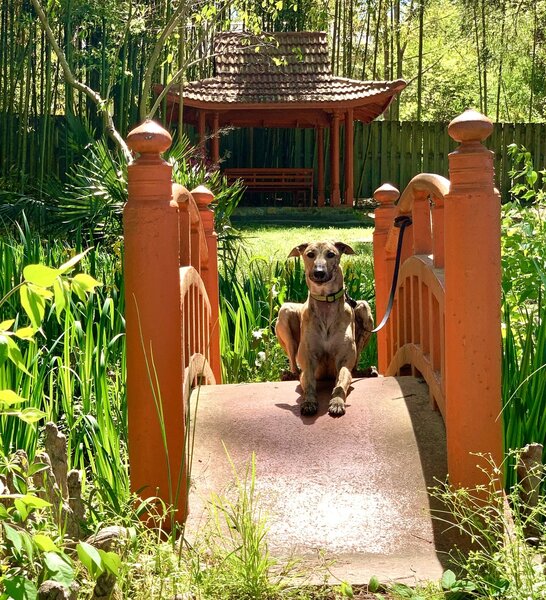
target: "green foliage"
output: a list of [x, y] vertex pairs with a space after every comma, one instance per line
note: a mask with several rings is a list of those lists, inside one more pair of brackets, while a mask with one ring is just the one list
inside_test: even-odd
[[[510, 151], [513, 161], [512, 175], [514, 179], [512, 192], [516, 199], [503, 206], [502, 219], [503, 232], [502, 241], [503, 293], [504, 300], [503, 315], [503, 416], [505, 427], [505, 446], [507, 450], [521, 448], [531, 442], [543, 443], [546, 438], [546, 425], [543, 418], [546, 408], [546, 305], [544, 300], [546, 291], [546, 258], [544, 252], [546, 245], [546, 196], [544, 192], [543, 173], [535, 170], [531, 155], [523, 148], [511, 146]], [[509, 469], [507, 484], [513, 485], [513, 470]]]
[[[48, 196], [38, 203], [32, 195], [0, 192], [0, 216], [9, 224], [26, 217], [32, 227], [54, 234], [73, 238], [83, 234], [89, 240], [115, 243], [122, 235], [122, 212], [127, 199], [127, 161], [122, 153], [111, 149], [103, 139], [87, 144], [82, 160], [75, 165], [67, 175], [67, 182], [62, 188], [57, 181], [51, 179], [51, 185], [46, 189]], [[220, 171], [202, 159], [187, 137], [183, 136], [165, 155], [173, 167], [173, 180], [191, 190], [200, 185], [206, 185], [216, 197], [212, 205], [215, 212], [215, 226], [218, 236], [219, 251], [229, 257], [233, 254], [235, 246], [239, 240], [238, 232], [231, 226], [230, 218], [241, 197], [242, 187], [238, 185], [229, 185]]]
[[121, 561], [119, 555], [113, 552], [107, 552], [101, 549], [97, 549], [90, 544], [82, 541], [77, 544], [76, 548], [78, 557], [80, 561], [85, 567], [90, 576], [95, 580], [102, 574], [106, 572], [117, 577], [120, 571]]
[[[505, 304], [504, 310], [503, 339], [503, 377], [502, 381], [503, 419], [505, 426], [504, 442], [506, 450], [521, 448], [529, 443], [536, 442], [543, 443], [546, 438], [546, 426], [544, 419], [546, 408], [546, 308], [542, 300], [535, 309], [523, 314], [517, 309]], [[507, 474], [507, 486], [513, 485], [513, 471], [509, 470]]]
[[507, 152], [512, 161], [512, 168], [509, 173], [513, 181], [513, 185], [510, 192], [514, 198], [524, 205], [535, 203], [539, 205], [544, 203], [546, 195], [546, 169], [536, 171], [533, 158], [531, 154], [523, 145], [511, 144], [507, 147]]
[[[38, 495], [39, 490], [31, 490], [24, 494], [2, 495], [4, 504], [0, 504], [0, 555], [2, 559], [2, 570], [0, 574], [0, 599], [5, 600], [33, 600], [37, 599], [38, 587], [46, 580], [51, 580], [61, 584], [68, 590], [76, 583], [79, 569], [67, 540], [55, 527], [56, 517], [53, 512], [57, 509]], [[117, 576], [120, 570], [121, 560], [116, 553], [94, 548], [90, 543], [80, 542], [77, 546], [77, 557], [94, 581], [105, 571]]]
[[267, 525], [259, 507], [259, 498], [256, 492], [256, 463], [254, 453], [244, 473], [240, 475], [228, 454], [235, 484], [233, 494], [219, 495], [213, 494], [210, 503], [210, 529], [204, 547], [194, 547], [200, 562], [194, 565], [200, 570], [193, 574], [199, 591], [206, 598], [222, 598], [226, 600], [267, 600], [280, 597], [283, 589], [287, 583], [287, 577], [294, 569], [295, 564], [278, 565], [276, 560], [270, 555], [266, 539]]
[[[45, 315], [46, 303], [54, 300], [55, 313], [58, 321], [62, 321], [63, 313], [69, 300], [69, 295], [73, 292], [85, 302], [87, 294], [92, 292], [100, 283], [90, 276], [82, 273], [77, 274], [70, 279], [67, 275], [83, 257], [85, 253], [80, 253], [56, 269], [44, 265], [36, 264], [27, 265], [23, 271], [23, 281], [6, 293], [0, 302], [0, 308], [18, 290], [21, 306], [30, 322], [28, 326], [20, 326], [18, 318], [5, 320], [0, 323], [0, 369], [8, 359], [19, 370], [30, 377], [31, 374], [24, 361], [20, 348], [16, 339], [34, 342], [34, 336], [41, 328]], [[0, 393], [0, 415], [15, 416], [30, 425], [46, 416], [44, 412], [31, 406], [19, 411], [9, 410], [12, 405], [24, 403], [26, 399], [10, 389], [2, 389]]]
[[[451, 558], [462, 575], [458, 582], [450, 575], [447, 587], [443, 578], [442, 583], [447, 592], [469, 592], [471, 597], [508, 600], [538, 600], [544, 597], [546, 590], [546, 579], [541, 558], [544, 552], [546, 504], [546, 499], [540, 494], [537, 504], [524, 500], [529, 498], [527, 480], [519, 481], [510, 490], [506, 499], [503, 491], [498, 486], [498, 479], [502, 466], [498, 467], [489, 461], [486, 474], [489, 478], [488, 483], [475, 489], [453, 488], [447, 485], [435, 488], [433, 493], [443, 504], [446, 510], [437, 512], [436, 517], [459, 532], [468, 543], [468, 548], [456, 550]], [[523, 458], [519, 452], [511, 452], [506, 467], [515, 470]], [[536, 479], [539, 486], [544, 483], [544, 469], [538, 466], [528, 475], [529, 479]]]
[[211, 207], [214, 211], [215, 230], [217, 234], [217, 239], [219, 258], [233, 265], [236, 261], [241, 237], [237, 229], [232, 226], [231, 217], [242, 197], [244, 189], [239, 183], [229, 184], [227, 179], [217, 167], [201, 157], [199, 148], [191, 146], [188, 137], [182, 136], [167, 154], [173, 167], [173, 180], [191, 191], [202, 184], [212, 192], [215, 197]]
[[220, 276], [221, 332], [222, 375], [225, 382], [258, 381], [279, 380], [282, 372], [286, 367], [286, 358], [275, 337], [274, 328], [279, 308], [287, 297], [288, 286], [293, 279], [288, 273], [294, 270], [289, 266], [256, 257], [249, 261], [240, 280], [233, 277], [233, 272], [224, 271]]
[[54, 520], [51, 515], [52, 505], [33, 493], [15, 496], [12, 506], [0, 505], [0, 554], [4, 563], [0, 578], [0, 598], [16, 600], [36, 600], [39, 583], [47, 579], [54, 580], [69, 588], [75, 579], [75, 568], [72, 560], [62, 546], [62, 539], [54, 532], [48, 529], [48, 525]]
[[[96, 487], [93, 506], [109, 506], [121, 510], [128, 497], [128, 476], [125, 452], [127, 423], [124, 392], [125, 380], [124, 364], [125, 358], [123, 310], [123, 293], [120, 258], [113, 249], [109, 254], [94, 248], [80, 258], [82, 267], [89, 274], [74, 272], [77, 267], [74, 251], [61, 242], [43, 243], [28, 231], [21, 230], [19, 239], [8, 236], [0, 241], [1, 272], [0, 295], [4, 297], [4, 304], [0, 308], [4, 337], [19, 347], [19, 352], [5, 357], [0, 368], [0, 389], [10, 390], [25, 401], [20, 401], [12, 395], [2, 395], [4, 408], [7, 400], [11, 403], [0, 420], [2, 432], [0, 455], [6, 456], [22, 447], [33, 459], [38, 443], [38, 430], [17, 417], [35, 420], [42, 417], [58, 423], [68, 437], [69, 467], [92, 473], [86, 488]], [[63, 264], [59, 269], [30, 266], [34, 263]], [[19, 340], [17, 334], [29, 337], [32, 332], [32, 340]], [[28, 290], [21, 295], [11, 291]], [[25, 318], [30, 319], [31, 325], [25, 326]], [[26, 279], [20, 280], [20, 274], [24, 272]], [[96, 280], [103, 285], [95, 287]], [[49, 288], [40, 285], [50, 284]]]
[[121, 220], [123, 207], [127, 199], [127, 164], [121, 152], [110, 150], [105, 140], [99, 140], [88, 145], [87, 149], [82, 159], [67, 175], [67, 182], [56, 204], [56, 214], [51, 226], [72, 235], [81, 229], [96, 239], [120, 235], [122, 226]]

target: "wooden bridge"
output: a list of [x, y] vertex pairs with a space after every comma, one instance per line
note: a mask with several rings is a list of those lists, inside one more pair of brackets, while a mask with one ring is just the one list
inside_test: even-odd
[[363, 562], [377, 574], [384, 572], [385, 556], [398, 557], [414, 573], [434, 576], [441, 543], [431, 516], [427, 486], [448, 473], [451, 484], [471, 487], [485, 483], [483, 452], [500, 464], [502, 458], [500, 300], [500, 198], [494, 187], [493, 156], [482, 144], [493, 128], [489, 119], [474, 111], [467, 111], [449, 124], [449, 135], [460, 144], [450, 155], [449, 179], [433, 174], [416, 175], [402, 194], [388, 183], [376, 191], [374, 246], [377, 317], [386, 310], [399, 230], [392, 225], [396, 216], [411, 215], [413, 222], [404, 239], [401, 268], [391, 319], [378, 336], [378, 366], [383, 378], [354, 381], [345, 417], [333, 420], [319, 410], [317, 417], [299, 417], [299, 382], [220, 386], [216, 237], [209, 207], [213, 194], [201, 187], [191, 192], [171, 182], [171, 167], [160, 156], [171, 144], [169, 133], [150, 121], [130, 132], [127, 144], [139, 156], [129, 168], [129, 200], [124, 211], [129, 443], [132, 488], [144, 497], [158, 496], [176, 508], [177, 521], [188, 516], [188, 455], [190, 423], [198, 402], [192, 487], [189, 504], [190, 523], [196, 524], [203, 505], [203, 494], [229, 480], [232, 474], [221, 445], [223, 440], [235, 459], [248, 460], [255, 450], [263, 499], [274, 521], [270, 534], [271, 546], [308, 553], [321, 547], [344, 560], [350, 574]]

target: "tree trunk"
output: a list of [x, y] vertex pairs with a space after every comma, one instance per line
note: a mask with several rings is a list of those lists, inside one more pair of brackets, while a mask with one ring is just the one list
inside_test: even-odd
[[[501, 51], [499, 57], [499, 65], [498, 74], [497, 91], [496, 114], [495, 122], [499, 122], [500, 118], [500, 108], [502, 85], [503, 61], [504, 56], [504, 52]], [[506, 0], [504, 0], [501, 9], [502, 18], [501, 25], [501, 32], [500, 36], [501, 40], [504, 40], [505, 29], [506, 15]]]
[[422, 114], [422, 97], [423, 75], [423, 50], [424, 28], [424, 4], [425, 0], [420, 0], [419, 9], [419, 31], [418, 54], [418, 67], [417, 90], [417, 121], [420, 122]]
[[486, 0], [482, 0], [481, 5], [482, 34], [482, 50], [483, 74], [483, 111], [486, 116], [488, 112], [488, 90], [487, 77], [489, 57], [488, 53], [486, 31]]

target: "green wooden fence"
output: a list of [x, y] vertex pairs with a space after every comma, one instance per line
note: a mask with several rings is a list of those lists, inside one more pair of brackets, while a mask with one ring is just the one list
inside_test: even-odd
[[[390, 182], [402, 190], [414, 175], [421, 172], [431, 172], [446, 176], [448, 172], [447, 154], [456, 146], [447, 133], [447, 123], [377, 121], [367, 125], [355, 122], [354, 141], [354, 189], [356, 198], [370, 198], [376, 188], [385, 182]], [[66, 171], [77, 158], [71, 145], [67, 146], [66, 126], [63, 117], [57, 116], [45, 121], [36, 118], [28, 124], [25, 135], [16, 135], [24, 125], [16, 116], [3, 114], [0, 119], [0, 188], [2, 178], [10, 179], [10, 174], [17, 173], [17, 179], [31, 182], [42, 179], [44, 175], [53, 174], [63, 180]], [[317, 171], [317, 156], [314, 129], [235, 129], [224, 132], [221, 138], [221, 153], [226, 167], [312, 167]], [[497, 185], [504, 199], [508, 198], [510, 162], [505, 147], [514, 142], [524, 145], [533, 155], [535, 168], [544, 168], [546, 164], [546, 123], [495, 123], [493, 133], [485, 143], [495, 152]], [[329, 190], [329, 135], [325, 130], [325, 162], [326, 190]], [[48, 144], [43, 145], [43, 131], [46, 126], [52, 129]]]
[[[456, 145], [447, 134], [447, 123], [378, 121], [367, 125], [355, 123], [354, 148], [355, 198], [370, 198], [377, 187], [386, 182], [390, 182], [402, 190], [416, 173], [427, 172], [448, 176], [448, 155]], [[221, 140], [221, 152], [226, 167], [314, 167], [316, 173], [317, 161], [315, 134], [313, 129], [236, 129], [225, 133]], [[509, 172], [511, 165], [506, 152], [507, 146], [514, 142], [524, 145], [533, 155], [535, 168], [543, 168], [546, 164], [546, 123], [533, 124], [519, 123], [495, 123], [493, 133], [485, 144], [495, 152], [495, 166], [497, 186], [505, 200], [508, 196], [510, 181]], [[325, 162], [326, 190], [329, 186], [329, 166], [327, 158]], [[325, 142], [325, 157], [329, 156], [329, 139], [326, 131]]]

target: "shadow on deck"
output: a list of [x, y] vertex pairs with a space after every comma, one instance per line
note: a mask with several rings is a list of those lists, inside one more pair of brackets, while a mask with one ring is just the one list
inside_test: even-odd
[[[271, 554], [280, 557], [293, 555], [303, 558], [312, 573], [313, 566], [332, 560], [331, 573], [336, 577], [355, 583], [366, 583], [373, 574], [385, 581], [393, 580], [409, 582], [424, 579], [438, 579], [447, 564], [446, 551], [452, 542], [444, 532], [445, 526], [431, 516], [435, 501], [426, 490], [446, 478], [445, 428], [440, 414], [431, 410], [427, 385], [411, 377], [354, 379], [345, 417], [334, 419], [327, 414], [329, 386], [322, 387], [318, 415], [302, 418], [299, 413], [300, 390], [298, 381], [200, 387], [199, 394], [188, 533], [191, 538], [203, 523], [205, 506], [211, 492], [224, 493], [234, 478], [223, 447], [224, 443], [241, 475], [254, 451], [257, 465], [256, 492], [269, 526], [268, 541]], [[192, 408], [197, 400], [197, 389], [192, 395]]]

